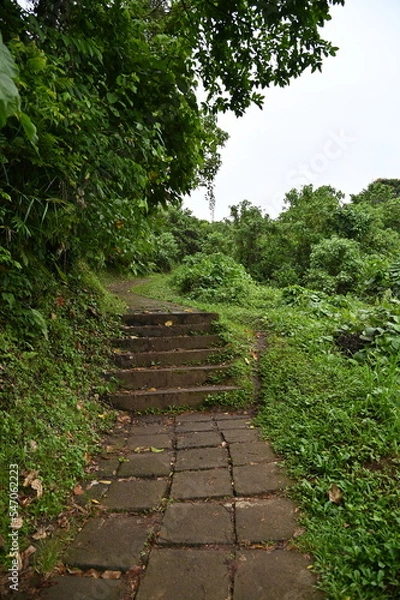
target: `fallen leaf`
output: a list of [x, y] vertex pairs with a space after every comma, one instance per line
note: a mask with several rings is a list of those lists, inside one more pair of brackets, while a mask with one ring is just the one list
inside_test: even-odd
[[293, 538], [297, 538], [304, 534], [306, 530], [304, 527], [300, 527], [296, 529], [295, 529], [293, 533]]
[[150, 449], [149, 447], [145, 447], [141, 446], [143, 447], [138, 447], [134, 449], [134, 452], [137, 453], [141, 453], [150, 451]]
[[113, 482], [110, 480], [99, 480], [100, 485], [101, 484], [109, 485]]
[[31, 536], [34, 540], [38, 540], [45, 539], [47, 536], [47, 534], [43, 527], [39, 527], [37, 531]]
[[84, 402], [81, 400], [79, 400], [76, 405], [77, 410], [82, 410], [82, 409], [84, 406]]
[[37, 497], [37, 498], [41, 498], [43, 495], [43, 486], [41, 480], [38, 478], [31, 482], [31, 487], [36, 491]]
[[40, 471], [30, 471], [26, 476], [23, 483], [23, 486], [26, 487], [30, 486], [32, 482], [36, 479], [39, 472]]
[[329, 499], [332, 503], [339, 504], [341, 503], [343, 495], [342, 492], [339, 487], [335, 484], [333, 484], [328, 492]]
[[57, 520], [57, 522], [60, 528], [68, 530], [70, 525], [68, 518], [66, 515], [61, 515]]
[[101, 574], [100, 572], [93, 568], [92, 568], [87, 571], [83, 573], [83, 577], [91, 577], [96, 579], [100, 578]]
[[117, 419], [118, 422], [125, 423], [129, 423], [129, 425], [131, 421], [131, 417], [128, 415], [122, 414], [118, 414]]
[[100, 503], [97, 499], [93, 499], [90, 501], [94, 504], [100, 504]]
[[85, 492], [84, 491], [81, 485], [79, 485], [79, 484], [75, 486], [73, 490], [74, 495], [81, 495]]
[[247, 358], [244, 359], [245, 363], [249, 365], [250, 364], [250, 360]]
[[37, 442], [33, 440], [30, 440], [29, 444], [31, 449], [33, 452], [36, 451], [38, 446], [37, 447]]
[[121, 571], [115, 571], [107, 570], [102, 573], [101, 578], [106, 579], [112, 580], [116, 580], [120, 578], [122, 574]]
[[21, 554], [22, 569], [26, 569], [29, 565], [29, 562], [30, 556], [36, 552], [36, 548], [35, 547], [31, 545]]
[[173, 321], [171, 320], [166, 321], [164, 324], [166, 327], [171, 327], [173, 325]]
[[159, 453], [164, 452], [164, 449], [154, 448], [156, 447], [150, 447], [150, 451], [154, 453]]

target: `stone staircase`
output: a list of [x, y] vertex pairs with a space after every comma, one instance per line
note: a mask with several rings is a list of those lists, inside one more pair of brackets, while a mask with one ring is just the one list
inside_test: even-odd
[[223, 361], [223, 343], [220, 337], [215, 331], [215, 323], [219, 316], [215, 313], [183, 311], [184, 312], [155, 312], [132, 312], [123, 316], [123, 328], [121, 337], [114, 341], [116, 346], [114, 359], [117, 369], [107, 375], [119, 381], [119, 388], [108, 398], [114, 408], [136, 412], [151, 409], [163, 409], [186, 406], [197, 407], [210, 395], [238, 390], [237, 386], [231, 385], [229, 378], [229, 365]]

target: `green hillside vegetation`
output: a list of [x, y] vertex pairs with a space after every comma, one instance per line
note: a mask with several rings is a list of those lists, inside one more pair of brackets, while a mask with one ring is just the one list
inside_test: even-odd
[[[223, 323], [242, 336], [244, 330], [263, 331], [266, 336], [266, 347], [259, 358], [243, 347], [262, 383], [257, 402], [257, 421], [298, 482], [292, 494], [301, 507], [306, 533], [297, 540], [301, 548], [312, 553], [316, 559], [315, 568], [321, 577], [321, 586], [331, 599], [372, 600], [397, 598], [400, 587], [398, 568], [400, 557], [400, 452], [400, 297], [399, 230], [395, 214], [400, 202], [398, 180], [379, 180], [344, 204], [340, 193], [330, 188], [293, 190], [288, 194], [285, 209], [275, 221], [247, 201], [231, 209], [231, 218], [219, 223], [200, 222], [187, 211], [169, 214], [169, 234], [174, 237], [178, 256], [188, 255], [170, 276], [160, 275], [138, 290], [142, 293], [188, 303], [219, 312]], [[223, 251], [214, 254], [215, 246]]]

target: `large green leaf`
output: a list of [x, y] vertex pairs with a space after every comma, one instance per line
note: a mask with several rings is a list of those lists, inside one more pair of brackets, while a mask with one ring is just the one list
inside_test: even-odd
[[4, 127], [5, 124], [8, 117], [17, 113], [20, 109], [20, 97], [16, 86], [13, 80], [14, 80], [17, 75], [18, 71], [14, 61], [8, 49], [3, 42], [2, 37], [0, 32], [0, 128]]

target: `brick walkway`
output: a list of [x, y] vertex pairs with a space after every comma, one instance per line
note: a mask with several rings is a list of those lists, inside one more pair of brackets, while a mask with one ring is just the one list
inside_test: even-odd
[[[260, 439], [258, 430], [251, 423], [251, 415], [194, 412], [175, 416], [136, 417], [122, 414], [114, 433], [105, 440], [103, 457], [99, 457], [95, 483], [80, 500], [96, 501], [96, 515], [90, 517], [69, 548], [65, 561], [72, 574], [57, 578], [38, 596], [43, 600], [263, 600], [318, 600], [323, 597], [314, 587], [315, 580], [310, 568], [310, 560], [294, 549], [291, 541], [299, 533], [295, 505], [284, 496], [291, 483], [269, 445]], [[98, 577], [83, 577], [94, 568]]]

